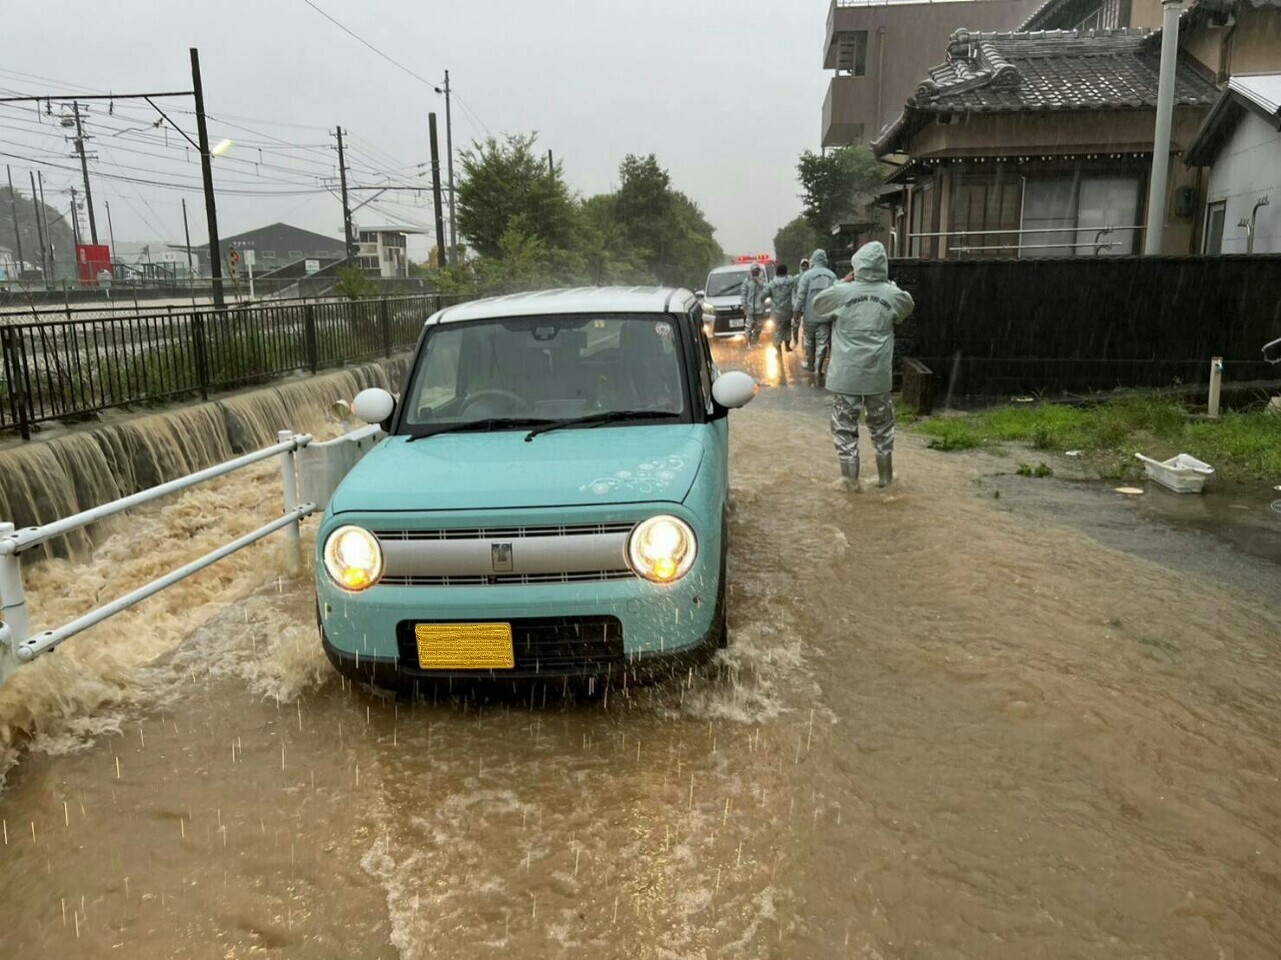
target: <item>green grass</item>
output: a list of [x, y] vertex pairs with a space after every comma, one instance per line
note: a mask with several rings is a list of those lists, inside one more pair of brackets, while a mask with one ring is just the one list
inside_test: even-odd
[[1227, 413], [1217, 421], [1191, 420], [1185, 407], [1173, 398], [1147, 395], [1126, 397], [1090, 406], [1042, 404], [1001, 407], [957, 417], [938, 417], [920, 422], [917, 427], [930, 438], [929, 447], [946, 451], [998, 446], [1003, 442], [1020, 443], [1041, 450], [1061, 452], [1083, 450], [1104, 477], [1119, 478], [1140, 472], [1133, 455], [1137, 450], [1162, 458], [1182, 451], [1214, 465], [1224, 477], [1261, 479], [1281, 476], [1281, 418], [1256, 410]]

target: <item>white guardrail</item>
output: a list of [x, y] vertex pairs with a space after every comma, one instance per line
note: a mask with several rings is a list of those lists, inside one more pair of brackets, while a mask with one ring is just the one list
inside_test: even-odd
[[[279, 431], [278, 444], [41, 526], [16, 530], [13, 524], [0, 522], [0, 635], [0, 685], [21, 665], [52, 649], [64, 641], [279, 530], [286, 530], [289, 561], [296, 570], [301, 562], [300, 521], [320, 509], [315, 502], [298, 503], [298, 473], [295, 455], [313, 443], [311, 435]], [[129, 509], [277, 456], [280, 460], [284, 507], [284, 515], [157, 579], [62, 626], [31, 636], [20, 554], [55, 537]]]

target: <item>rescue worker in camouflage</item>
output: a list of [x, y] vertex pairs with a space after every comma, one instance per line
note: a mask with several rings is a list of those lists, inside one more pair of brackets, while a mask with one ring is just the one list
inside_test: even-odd
[[835, 274], [829, 269], [827, 253], [819, 248], [811, 255], [812, 266], [799, 278], [794, 299], [794, 317], [802, 318], [804, 323], [805, 359], [802, 364], [803, 369], [814, 373], [817, 382], [821, 383], [823, 363], [827, 360], [830, 347], [831, 317], [815, 310], [814, 300], [819, 293], [831, 287], [836, 280]]
[[740, 292], [740, 297], [745, 319], [745, 330], [748, 346], [754, 346], [758, 343], [762, 326], [767, 315], [766, 298], [766, 286], [762, 268], [758, 265], [753, 265], [747, 278], [743, 281]]
[[785, 349], [791, 352], [793, 341], [793, 299], [797, 278], [789, 275], [788, 267], [784, 264], [778, 264], [775, 276], [766, 286], [766, 293], [771, 302], [771, 312], [775, 323], [774, 344], [780, 353]]
[[816, 313], [834, 316], [831, 363], [825, 386], [834, 395], [831, 428], [843, 478], [857, 487], [859, 472], [858, 424], [863, 408], [867, 411], [868, 427], [876, 457], [879, 487], [889, 486], [893, 479], [892, 457], [894, 441], [895, 415], [891, 396], [895, 325], [910, 316], [915, 306], [912, 296], [888, 279], [888, 259], [884, 246], [877, 240], [861, 246], [852, 259], [855, 280], [839, 282], [818, 294], [813, 305]]

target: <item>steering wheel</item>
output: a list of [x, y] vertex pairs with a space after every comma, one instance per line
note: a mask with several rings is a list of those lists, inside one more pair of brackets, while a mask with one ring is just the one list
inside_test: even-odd
[[506, 413], [529, 413], [532, 409], [528, 401], [519, 395], [503, 389], [484, 389], [476, 392], [468, 396], [460, 411], [461, 414], [466, 414], [475, 406], [487, 400], [496, 399], [502, 399], [508, 401]]

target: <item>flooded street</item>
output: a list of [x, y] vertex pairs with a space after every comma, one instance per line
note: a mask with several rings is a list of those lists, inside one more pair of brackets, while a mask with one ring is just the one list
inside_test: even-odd
[[[747, 365], [767, 386], [732, 422], [731, 646], [704, 672], [569, 704], [541, 689], [522, 699], [399, 702], [341, 682], [319, 650], [310, 580], [288, 581], [271, 542], [251, 550], [70, 642], [0, 691], [3, 761], [0, 957], [610, 957], [649, 958], [1274, 957], [1281, 953], [1281, 614], [1274, 595], [1281, 571], [1266, 555], [1232, 555], [1242, 572], [1218, 578], [1172, 557], [1198, 548], [1205, 535], [1168, 528], [1162, 547], [1135, 551], [1104, 535], [1113, 501], [1097, 503], [1093, 529], [1044, 509], [1021, 509], [1018, 484], [993, 497], [991, 457], [928, 452], [921, 437], [901, 432], [892, 492], [838, 490], [824, 397], [762, 348]], [[71, 616], [278, 512], [278, 478], [271, 463], [108, 529], [88, 565], [49, 560], [27, 572], [35, 624]], [[1030, 480], [1043, 500], [1069, 483]], [[741, 347], [721, 349], [723, 367], [741, 365]]]

